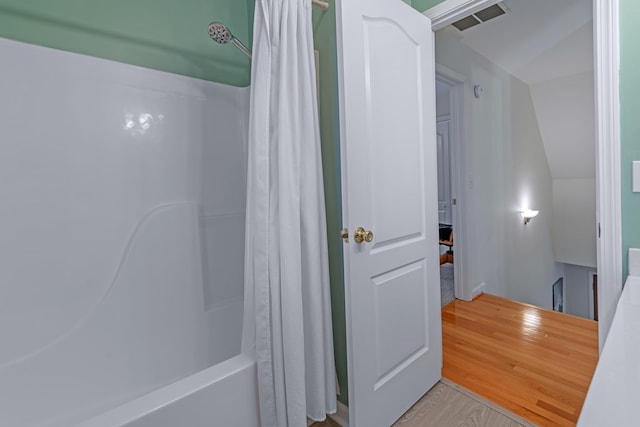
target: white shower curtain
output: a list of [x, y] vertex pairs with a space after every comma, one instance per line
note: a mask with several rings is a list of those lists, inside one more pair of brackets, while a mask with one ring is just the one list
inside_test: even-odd
[[245, 272], [245, 310], [242, 352], [255, 354], [257, 360], [261, 419], [263, 427], [305, 427], [307, 417], [319, 421], [336, 410], [336, 392], [329, 287], [328, 256], [317, 103], [310, 0], [256, 0], [255, 10], [249, 135]]

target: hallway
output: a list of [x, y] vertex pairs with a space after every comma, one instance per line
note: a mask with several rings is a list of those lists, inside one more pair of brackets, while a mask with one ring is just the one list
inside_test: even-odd
[[555, 425], [572, 426], [576, 424], [598, 359], [597, 322], [536, 307], [487, 294], [482, 294], [471, 302], [457, 300], [442, 309], [443, 339], [443, 377], [541, 426]]

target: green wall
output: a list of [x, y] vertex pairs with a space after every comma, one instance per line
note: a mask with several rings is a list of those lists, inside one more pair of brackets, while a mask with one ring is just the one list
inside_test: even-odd
[[640, 193], [632, 193], [631, 188], [632, 183], [631, 164], [632, 160], [640, 160], [640, 105], [640, 79], [638, 79], [638, 69], [640, 69], [640, 27], [636, 24], [640, 18], [640, 3], [636, 0], [620, 0], [620, 102], [621, 124], [621, 166], [622, 210], [623, 274], [623, 279], [627, 274], [627, 252], [629, 247], [640, 247]]
[[342, 228], [341, 207], [340, 159], [339, 132], [338, 95], [335, 0], [329, 0], [330, 8], [326, 11], [314, 7], [313, 13], [314, 48], [319, 51], [319, 68], [320, 130], [321, 134], [328, 236], [334, 346], [337, 374], [341, 392], [338, 398], [343, 404], [348, 405], [346, 334], [343, 265], [343, 243], [337, 232]]
[[183, 75], [216, 81], [237, 86], [247, 86], [250, 80], [250, 61], [239, 51], [230, 45], [218, 45], [207, 36], [207, 24], [212, 21], [223, 21], [239, 39], [250, 46], [250, 33], [253, 11], [253, 1], [199, 0], [178, 1], [168, 0], [0, 0], [0, 37], [89, 55]]
[[425, 11], [438, 4], [443, 2], [445, 0], [411, 0], [409, 3], [417, 10], [421, 12]]

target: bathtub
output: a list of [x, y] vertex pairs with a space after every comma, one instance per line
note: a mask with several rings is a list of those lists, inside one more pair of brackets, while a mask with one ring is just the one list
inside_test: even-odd
[[259, 426], [255, 361], [240, 353], [242, 322], [246, 144], [249, 89], [238, 88], [0, 38], [0, 56], [6, 59], [0, 69], [0, 174], [0, 189], [6, 209], [0, 209], [0, 223], [5, 224], [0, 246], [0, 427], [235, 426]]
[[[198, 210], [194, 204], [182, 203], [157, 208], [136, 228], [113, 284], [95, 306], [87, 308], [88, 314], [61, 335], [43, 347], [0, 366], [0, 425], [15, 427], [116, 427], [125, 426], [174, 427], [223, 426], [258, 427], [256, 362], [240, 352], [243, 310], [242, 299], [221, 301], [209, 307], [205, 302], [199, 256]], [[144, 268], [150, 264], [154, 269]]]
[[238, 427], [260, 427], [259, 416], [255, 359], [241, 354], [228, 360], [108, 411], [98, 416], [77, 425], [77, 427], [113, 427], [117, 426], [138, 427], [209, 427], [213, 426]]

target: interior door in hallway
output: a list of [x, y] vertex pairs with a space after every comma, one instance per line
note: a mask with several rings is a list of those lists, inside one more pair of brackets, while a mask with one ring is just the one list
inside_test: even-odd
[[337, 17], [340, 94], [343, 225], [349, 232], [344, 245], [350, 425], [354, 427], [388, 427], [440, 379], [442, 361], [438, 253], [437, 180], [433, 35], [429, 20], [399, 0], [343, 0], [338, 3]]
[[450, 138], [449, 132], [450, 120], [437, 121], [437, 157], [438, 189], [438, 219], [439, 223], [451, 225], [452, 221], [451, 203], [452, 199], [451, 192], [451, 161]]

